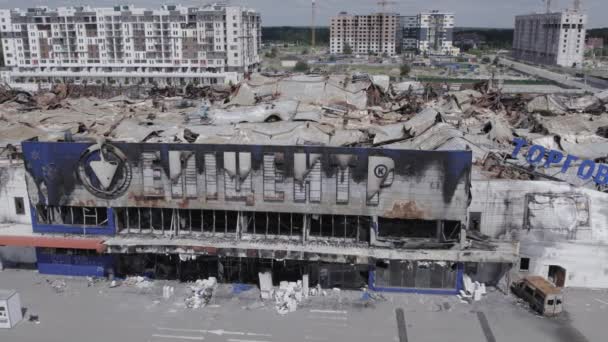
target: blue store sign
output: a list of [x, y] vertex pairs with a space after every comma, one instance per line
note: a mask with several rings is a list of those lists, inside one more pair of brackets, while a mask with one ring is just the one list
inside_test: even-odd
[[[529, 164], [536, 166], [540, 164], [546, 168], [555, 165], [563, 163], [561, 170], [562, 173], [566, 173], [572, 166], [573, 162], [577, 161], [582, 159], [572, 155], [565, 155], [560, 151], [547, 149], [540, 145], [532, 145], [527, 152], [526, 159]], [[597, 163], [592, 160], [582, 160], [577, 171], [577, 176], [583, 180], [588, 180], [592, 178], [599, 185], [608, 185], [608, 165]], [[523, 147], [527, 144], [525, 140], [517, 137], [514, 141], [515, 147], [511, 157], [516, 158]]]

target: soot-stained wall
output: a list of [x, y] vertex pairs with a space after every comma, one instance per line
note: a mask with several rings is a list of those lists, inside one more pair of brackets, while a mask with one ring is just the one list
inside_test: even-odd
[[276, 146], [185, 144], [110, 143], [99, 144], [66, 142], [43, 142], [30, 141], [22, 143], [26, 167], [26, 177], [31, 204], [103, 207], [137, 207], [202, 208], [228, 210], [259, 211], [381, 216], [390, 218], [465, 221], [469, 200], [471, 153], [466, 151], [415, 151], [367, 148], [348, 148], [309, 146]]

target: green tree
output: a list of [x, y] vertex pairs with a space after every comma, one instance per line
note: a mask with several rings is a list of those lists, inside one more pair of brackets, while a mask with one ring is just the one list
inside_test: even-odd
[[350, 55], [353, 53], [352, 47], [347, 43], [345, 43], [343, 49], [343, 54]]
[[266, 57], [271, 58], [276, 58], [278, 55], [279, 51], [277, 47], [275, 46], [270, 49], [272, 50], [266, 53]]
[[405, 63], [400, 66], [400, 75], [403, 76], [409, 76], [410, 71], [411, 73], [411, 68], [409, 64], [405, 64]]
[[302, 61], [298, 61], [295, 66], [293, 70], [296, 72], [308, 72], [310, 68], [308, 64], [306, 62]]

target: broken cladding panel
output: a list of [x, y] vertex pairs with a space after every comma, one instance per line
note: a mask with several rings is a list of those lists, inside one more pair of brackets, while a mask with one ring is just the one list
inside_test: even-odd
[[253, 205], [253, 192], [251, 170], [251, 153], [245, 152], [224, 152], [224, 161], [223, 159], [224, 171], [225, 193], [226, 200], [240, 201], [244, 201], [249, 205]]

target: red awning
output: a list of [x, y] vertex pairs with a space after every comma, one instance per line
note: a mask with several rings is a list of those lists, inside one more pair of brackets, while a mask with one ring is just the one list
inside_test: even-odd
[[95, 250], [101, 253], [105, 251], [106, 247], [103, 243], [104, 239], [92, 238], [76, 238], [54, 237], [32, 236], [4, 236], [0, 235], [0, 246], [38, 247], [59, 248], [76, 249], [91, 250]]

